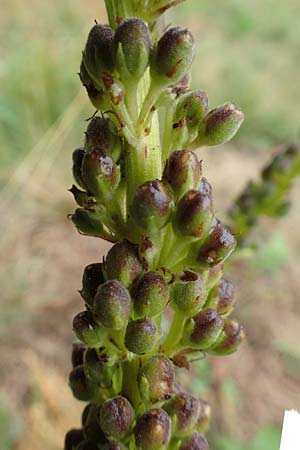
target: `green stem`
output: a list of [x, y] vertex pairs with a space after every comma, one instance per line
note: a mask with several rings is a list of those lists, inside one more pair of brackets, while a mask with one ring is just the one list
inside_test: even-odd
[[133, 359], [125, 361], [123, 365], [123, 379], [122, 394], [129, 399], [136, 410], [137, 410], [141, 402], [141, 399], [138, 386], [138, 376], [140, 359], [135, 356]]
[[187, 319], [184, 313], [177, 311], [174, 316], [170, 329], [165, 341], [162, 346], [162, 350], [166, 353], [168, 354], [172, 353], [173, 354], [176, 350], [176, 348], [179, 344], [185, 324]]

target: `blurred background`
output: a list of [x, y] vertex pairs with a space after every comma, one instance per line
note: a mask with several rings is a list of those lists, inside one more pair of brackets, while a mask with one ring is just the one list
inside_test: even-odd
[[[71, 322], [75, 313], [82, 309], [82, 301], [77, 291], [81, 286], [82, 269], [90, 262], [100, 261], [108, 247], [99, 240], [78, 235], [66, 217], [75, 208], [71, 196], [67, 191], [71, 184], [71, 151], [82, 144], [85, 120], [94, 112], [76, 75], [87, 33], [95, 20], [106, 21], [102, 0], [53, 0], [47, 3], [36, 0], [2, 0], [0, 22], [0, 191], [1, 298], [0, 303], [0, 450], [61, 450], [65, 431], [78, 424], [83, 405], [73, 399], [67, 385], [72, 340]], [[247, 118], [233, 144], [200, 153], [205, 175], [213, 185], [218, 216], [226, 209], [248, 180], [255, 179], [266, 161], [287, 142], [298, 137], [300, 93], [299, 81], [300, 5], [299, 0], [253, 0], [249, 2], [241, 0], [189, 0], [168, 15], [167, 22], [189, 27], [196, 37], [197, 55], [193, 70], [193, 87], [208, 91], [212, 106], [231, 100], [239, 104]], [[237, 285], [238, 305], [235, 315], [244, 323], [248, 339], [239, 353], [231, 357], [205, 359], [193, 367], [193, 380], [186, 372], [182, 376], [194, 392], [213, 404], [213, 424], [210, 435], [212, 450], [278, 450], [284, 408], [300, 408], [299, 373], [299, 343], [300, 205], [298, 180], [292, 193], [293, 207], [289, 215], [279, 221], [263, 220], [257, 233], [259, 243], [257, 252], [233, 259], [228, 276]]]

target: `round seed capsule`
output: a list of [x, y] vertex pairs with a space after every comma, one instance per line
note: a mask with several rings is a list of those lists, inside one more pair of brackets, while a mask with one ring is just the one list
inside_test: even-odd
[[83, 428], [83, 432], [86, 440], [89, 441], [94, 442], [98, 444], [104, 444], [108, 441], [107, 440], [100, 426], [98, 419], [98, 407], [94, 404], [90, 404], [86, 414], [85, 422]]
[[203, 350], [208, 348], [212, 346], [216, 341], [220, 335], [224, 326], [224, 322], [214, 309], [207, 309], [202, 311], [193, 317], [193, 329], [188, 339], [192, 345], [199, 349]]
[[186, 439], [181, 445], [178, 450], [207, 450], [209, 449], [207, 440], [204, 436], [195, 431], [191, 437]]
[[104, 283], [105, 279], [104, 280], [103, 269], [102, 271], [103, 265], [100, 263], [93, 263], [85, 267], [82, 280], [82, 289], [80, 292], [80, 294], [85, 301], [89, 306], [93, 307], [94, 299], [95, 295], [100, 284]]
[[154, 408], [149, 410], [139, 419], [137, 423], [134, 431], [135, 437], [135, 441], [137, 450], [162, 450], [166, 448], [170, 440], [171, 434], [171, 421], [167, 413], [163, 409], [159, 408]]
[[100, 150], [107, 155], [111, 157], [114, 162], [116, 162], [119, 160], [122, 146], [122, 141], [118, 134], [118, 131], [116, 126], [112, 120], [108, 118], [96, 116], [89, 123], [86, 133], [86, 139], [85, 146], [87, 151], [91, 151], [95, 149]]
[[107, 356], [105, 355], [99, 358], [97, 351], [92, 348], [88, 348], [84, 355], [84, 369], [87, 376], [92, 382], [104, 388], [111, 386], [112, 382], [112, 376], [115, 370], [115, 366], [109, 365]]
[[198, 262], [203, 264], [209, 267], [212, 267], [220, 263], [225, 261], [235, 248], [237, 243], [235, 238], [225, 226], [218, 220], [215, 225], [210, 229], [208, 236], [199, 250], [197, 258]]
[[73, 429], [69, 431], [68, 431], [65, 437], [64, 450], [74, 450], [80, 442], [82, 442], [84, 438], [83, 433], [84, 432], [80, 429]]
[[157, 340], [158, 336], [157, 329], [153, 321], [148, 318], [146, 318], [133, 321], [129, 322], [126, 330], [125, 339], [125, 344], [127, 349], [132, 352], [136, 354], [142, 355], [146, 353], [151, 352]]
[[84, 371], [84, 367], [82, 366], [78, 366], [71, 371], [69, 377], [69, 385], [72, 391], [75, 398], [82, 401], [89, 401], [94, 399], [98, 391], [97, 386], [87, 379]]
[[131, 305], [131, 299], [128, 291], [118, 280], [109, 280], [100, 286], [94, 300], [94, 310], [101, 323], [105, 327], [115, 329], [117, 330], [123, 328], [127, 322], [129, 317]]
[[217, 355], [229, 355], [235, 352], [238, 348], [245, 338], [243, 327], [236, 321], [227, 319], [224, 325], [224, 329], [222, 334], [213, 347], [209, 351], [209, 353]]
[[93, 348], [100, 347], [103, 339], [103, 331], [99, 325], [96, 321], [92, 312], [90, 311], [84, 311], [79, 313], [74, 317], [73, 324], [73, 329], [77, 337], [88, 346]]
[[163, 277], [158, 272], [152, 271], [148, 271], [138, 279], [133, 289], [134, 307], [134, 311], [137, 317], [146, 317], [144, 316], [152, 317], [161, 313], [167, 305], [169, 300], [169, 292], [168, 287]]
[[199, 273], [189, 271], [185, 271], [180, 278], [172, 287], [172, 293], [171, 297], [173, 301], [172, 305], [174, 309], [184, 312], [186, 315], [191, 316], [195, 315], [201, 309], [204, 304], [207, 297], [206, 285], [202, 277]]
[[124, 397], [120, 396], [116, 396], [116, 397], [106, 400], [100, 408], [99, 417], [100, 424], [103, 431], [108, 438], [112, 440], [120, 440], [124, 438], [130, 431], [134, 418], [134, 411], [129, 401]]
[[179, 393], [174, 396], [167, 402], [163, 406], [163, 408], [169, 415], [174, 421], [172, 429], [172, 433], [177, 436], [185, 436], [194, 429], [198, 419], [200, 411], [200, 404], [198, 400], [194, 397], [188, 394], [184, 393]]
[[166, 164], [163, 176], [163, 180], [170, 185], [175, 194], [179, 197], [189, 190], [194, 189], [198, 189], [200, 183], [201, 175], [201, 164], [196, 155], [192, 151], [186, 150], [182, 150], [173, 152]]
[[174, 389], [175, 373], [172, 362], [164, 355], [155, 355], [148, 359], [142, 366], [139, 373], [139, 382], [141, 394], [144, 397], [154, 403], [154, 402], [168, 399], [172, 394]]

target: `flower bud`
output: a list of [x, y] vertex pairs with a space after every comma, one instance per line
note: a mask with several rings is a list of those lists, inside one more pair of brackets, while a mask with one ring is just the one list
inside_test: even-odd
[[105, 269], [108, 279], [115, 279], [119, 281], [127, 288], [130, 288], [132, 284], [135, 280], [143, 271], [143, 267], [138, 257], [137, 247], [133, 244], [126, 240], [124, 240], [115, 244], [109, 251], [106, 257], [105, 264]]
[[82, 173], [81, 169], [83, 158], [85, 154], [85, 152], [84, 148], [79, 148], [75, 150], [74, 150], [72, 155], [73, 165], [72, 172], [73, 170], [73, 175], [74, 179], [79, 186], [85, 189], [85, 186], [82, 177]]
[[95, 149], [85, 153], [82, 163], [82, 178], [89, 192], [106, 200], [110, 197], [119, 183], [120, 175], [118, 168], [111, 158], [112, 157], [106, 155], [100, 150]]
[[85, 235], [97, 237], [102, 237], [105, 233], [103, 225], [96, 214], [92, 211], [88, 211], [82, 208], [77, 208], [74, 213], [71, 217], [71, 219], [74, 224], [79, 232]]
[[210, 354], [219, 355], [229, 355], [235, 352], [244, 339], [245, 337], [244, 331], [242, 326], [237, 322], [233, 320], [229, 320], [227, 319], [224, 325], [224, 329], [222, 333], [217, 341], [209, 351]]
[[85, 374], [83, 364], [72, 369], [69, 376], [69, 385], [75, 398], [82, 401], [89, 401], [93, 400], [96, 396], [98, 391], [98, 387], [94, 384], [87, 378]]
[[234, 103], [226, 103], [211, 110], [202, 121], [200, 124], [198, 132], [198, 136], [195, 142], [195, 146], [203, 146], [201, 145], [215, 146], [223, 144], [232, 139], [240, 127], [244, 119], [244, 116], [241, 110]]
[[92, 348], [88, 348], [84, 355], [84, 368], [86, 376], [94, 383], [104, 388], [110, 387], [112, 383], [112, 376], [116, 368], [108, 363], [108, 359], [106, 355], [99, 357], [97, 351]]
[[80, 294], [87, 304], [91, 307], [93, 307], [94, 299], [96, 293], [99, 286], [105, 281], [102, 268], [103, 267], [102, 263], [92, 263], [85, 267], [82, 279], [82, 288]]
[[130, 209], [131, 216], [139, 227], [148, 232], [152, 232], [163, 227], [169, 219], [172, 202], [162, 183], [158, 180], [149, 181], [138, 187], [134, 195]]
[[118, 135], [118, 131], [116, 126], [112, 120], [107, 118], [96, 116], [89, 123], [86, 133], [86, 141], [85, 146], [87, 151], [91, 151], [95, 149], [99, 150], [112, 159], [115, 163], [119, 160], [121, 152], [122, 147], [122, 143], [121, 139]]
[[205, 266], [212, 267], [221, 262], [224, 262], [233, 251], [235, 248], [237, 243], [235, 238], [225, 226], [218, 220], [211, 228], [208, 236], [205, 240], [198, 253], [197, 259], [199, 263], [203, 264]]
[[193, 437], [188, 438], [183, 442], [179, 448], [179, 450], [208, 450], [209, 448], [208, 443], [205, 437], [197, 432], [195, 431], [192, 436]]
[[128, 291], [118, 280], [114, 280], [107, 281], [99, 287], [94, 300], [94, 310], [102, 325], [108, 328], [111, 328], [117, 330], [123, 328], [127, 322], [129, 317], [131, 305], [131, 299]]
[[192, 347], [197, 349], [204, 350], [212, 346], [216, 341], [220, 335], [223, 329], [224, 325], [223, 319], [217, 314], [216, 310], [212, 309], [207, 309], [202, 311], [193, 317], [192, 321], [186, 326], [185, 333], [185, 339], [189, 342]]
[[163, 409], [159, 408], [154, 408], [147, 411], [138, 421], [136, 425], [134, 433], [135, 435], [135, 441], [137, 450], [165, 450], [170, 440], [171, 434], [171, 421], [168, 415]]
[[83, 432], [86, 440], [89, 441], [95, 442], [98, 444], [103, 444], [107, 442], [107, 440], [101, 428], [100, 427], [98, 419], [98, 409], [96, 405], [92, 404], [89, 404], [83, 428]]
[[138, 81], [143, 75], [149, 63], [149, 59], [151, 46], [151, 42], [148, 28], [145, 22], [138, 18], [129, 18], [121, 23], [116, 30], [113, 43], [116, 66], [123, 80], [132, 79], [130, 80]]
[[201, 275], [197, 273], [189, 271], [185, 271], [181, 276], [179, 280], [175, 282], [172, 288], [172, 293], [171, 297], [173, 301], [172, 305], [174, 309], [182, 312], [189, 316], [193, 316], [194, 314], [198, 313], [204, 304], [207, 297], [207, 293], [205, 283]]
[[204, 400], [200, 399], [199, 401], [200, 407], [199, 415], [197, 421], [196, 428], [198, 432], [203, 433], [207, 432], [209, 426], [211, 414], [211, 408], [209, 404]]
[[120, 396], [116, 396], [105, 401], [100, 409], [99, 415], [99, 419], [100, 425], [103, 431], [107, 437], [111, 440], [120, 440], [124, 438], [130, 431], [135, 415], [134, 410], [129, 401], [124, 397]]
[[99, 325], [95, 320], [93, 313], [90, 311], [84, 311], [79, 313], [74, 317], [73, 324], [73, 329], [77, 337], [88, 346], [94, 348], [98, 347], [101, 345], [103, 338], [103, 331]]
[[178, 130], [180, 131], [180, 127], [184, 124], [187, 129], [188, 133], [188, 141], [189, 143], [193, 142], [196, 138], [198, 134], [198, 130], [201, 119], [205, 116], [207, 112], [209, 107], [209, 103], [207, 94], [203, 91], [192, 91], [194, 92], [189, 92], [182, 96], [177, 105], [174, 117], [174, 123], [173, 127], [175, 131]]
[[83, 59], [80, 66], [80, 79], [82, 84], [85, 88], [87, 92], [89, 98], [93, 106], [98, 110], [103, 110], [107, 109], [108, 105], [108, 102], [103, 89], [99, 87], [99, 89], [96, 88], [94, 82], [90, 76], [87, 71]]
[[186, 29], [183, 29], [179, 27], [174, 27], [167, 30], [158, 42], [156, 54], [153, 59], [151, 66], [151, 77], [161, 86], [166, 86], [177, 83], [184, 76], [191, 66], [194, 56], [195, 48], [193, 35]]
[[114, 31], [107, 25], [96, 24], [92, 28], [89, 34], [83, 55], [84, 64], [90, 77], [96, 82], [96, 87], [101, 86], [102, 84], [102, 75], [105, 69], [112, 70], [113, 65], [112, 58], [112, 47], [114, 35]]
[[70, 429], [72, 430], [68, 431], [65, 437], [64, 450], [74, 450], [76, 449], [78, 444], [84, 439], [83, 433], [81, 429]]
[[177, 197], [181, 197], [186, 191], [193, 189], [198, 189], [200, 183], [201, 175], [201, 164], [196, 155], [192, 152], [188, 150], [174, 151], [171, 156], [167, 162], [165, 167], [163, 177], [163, 181], [169, 184]]
[[84, 353], [87, 348], [87, 347], [85, 344], [81, 343], [73, 343], [72, 348], [72, 354], [71, 359], [73, 368], [83, 364], [83, 359]]
[[125, 339], [125, 344], [127, 349], [132, 352], [136, 354], [141, 355], [152, 351], [157, 340], [158, 336], [157, 329], [153, 321], [148, 318], [144, 318], [138, 320], [129, 322], [126, 330]]
[[168, 303], [169, 299], [169, 293], [167, 284], [162, 276], [158, 272], [152, 271], [148, 271], [137, 280], [133, 290], [134, 306], [134, 310], [136, 317], [141, 318], [146, 316], [151, 317], [158, 315], [164, 310]]
[[179, 393], [174, 396], [167, 402], [163, 405], [163, 409], [166, 411], [173, 421], [172, 434], [179, 437], [185, 435], [193, 430], [197, 421], [199, 415], [200, 409], [200, 404], [198, 400], [194, 397], [188, 394], [184, 393]]
[[199, 190], [190, 190], [179, 201], [175, 211], [174, 223], [174, 228], [177, 233], [185, 236], [198, 237], [204, 237], [208, 232], [214, 216], [211, 191], [207, 186], [210, 186], [206, 179], [202, 179]]
[[155, 355], [145, 361], [140, 370], [139, 375], [139, 382], [141, 394], [144, 399], [149, 400], [153, 403], [157, 401], [165, 400], [169, 398], [173, 392], [175, 375], [173, 364], [166, 356], [160, 355]]

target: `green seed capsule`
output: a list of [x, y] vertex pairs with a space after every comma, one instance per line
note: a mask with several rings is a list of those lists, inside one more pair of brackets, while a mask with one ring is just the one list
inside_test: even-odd
[[80, 79], [82, 84], [85, 88], [87, 92], [89, 98], [93, 106], [98, 110], [104, 110], [108, 109], [109, 103], [107, 98], [103, 89], [99, 87], [98, 90], [95, 86], [95, 83], [89, 75], [87, 71], [83, 59], [80, 66]]
[[71, 217], [71, 219], [74, 224], [79, 232], [85, 235], [96, 237], [103, 237], [105, 233], [103, 225], [96, 214], [92, 211], [88, 211], [82, 208], [77, 208], [74, 213]]
[[153, 180], [145, 183], [137, 189], [133, 198], [130, 210], [131, 215], [136, 224], [145, 231], [150, 232], [150, 233], [163, 227], [167, 222], [171, 213], [172, 202], [163, 184], [158, 180]]
[[123, 328], [127, 322], [129, 317], [131, 305], [131, 299], [128, 291], [118, 280], [109, 280], [100, 286], [94, 300], [94, 306], [95, 312], [101, 323], [105, 327], [117, 330]]
[[224, 325], [223, 319], [217, 314], [216, 310], [212, 309], [207, 309], [202, 311], [193, 317], [192, 321], [186, 326], [185, 333], [185, 340], [187, 340], [193, 348], [196, 348], [202, 350], [208, 349], [210, 347], [214, 344], [220, 335], [223, 329]]
[[86, 440], [89, 441], [94, 442], [98, 444], [104, 444], [108, 441], [107, 440], [101, 428], [100, 427], [98, 419], [98, 407], [94, 404], [90, 404], [86, 415], [85, 422], [83, 428], [83, 432]]
[[85, 186], [82, 177], [82, 173], [81, 169], [83, 158], [85, 154], [85, 152], [84, 148], [79, 148], [75, 150], [74, 151], [72, 155], [73, 165], [72, 172], [73, 170], [73, 176], [77, 184], [81, 187], [85, 189]]
[[106, 436], [111, 440], [120, 440], [127, 436], [131, 429], [135, 415], [134, 410], [129, 401], [125, 397], [117, 396], [110, 399], [106, 400], [103, 404], [100, 409], [99, 416], [99, 421], [102, 429]]
[[182, 127], [186, 127], [188, 134], [188, 138], [187, 143], [193, 142], [196, 138], [198, 134], [198, 130], [201, 119], [205, 116], [208, 111], [209, 105], [208, 97], [205, 91], [195, 91], [189, 92], [182, 96], [180, 100], [177, 105], [174, 117], [174, 123], [173, 127], [176, 136], [176, 131], [180, 131]]
[[93, 313], [90, 311], [84, 311], [79, 313], [74, 317], [73, 324], [73, 329], [75, 333], [79, 340], [80, 340], [90, 347], [95, 348], [101, 346], [103, 339], [103, 331], [99, 325], [95, 320]]
[[117, 28], [115, 33], [113, 45], [114, 51], [114, 56], [116, 67], [120, 74], [123, 80], [131, 80], [135, 82], [139, 80], [143, 75], [149, 63], [149, 59], [151, 46], [150, 34], [147, 25], [140, 18], [130, 18], [123, 21]]
[[186, 439], [181, 445], [178, 450], [208, 450], [209, 448], [208, 443], [205, 437], [197, 432], [195, 431], [191, 437]]
[[151, 317], [161, 314], [167, 305], [169, 300], [169, 292], [168, 287], [163, 277], [158, 272], [152, 271], [148, 271], [138, 279], [133, 289], [134, 311], [137, 318], [141, 318], [146, 316]]
[[173, 284], [171, 293], [171, 297], [173, 301], [172, 305], [174, 309], [183, 312], [187, 316], [192, 316], [199, 312], [206, 300], [207, 296], [207, 292], [205, 283], [201, 275], [197, 273], [189, 271], [185, 271], [181, 276], [180, 279]]
[[237, 322], [233, 320], [229, 320], [227, 319], [224, 325], [224, 329], [222, 333], [217, 341], [209, 351], [210, 354], [219, 355], [229, 355], [235, 352], [243, 341], [245, 337], [244, 331], [242, 326]]
[[94, 299], [99, 286], [105, 282], [103, 271], [103, 263], [92, 263], [85, 267], [82, 280], [82, 288], [80, 294], [87, 304], [91, 307], [93, 307]]
[[235, 238], [225, 226], [221, 222], [217, 220], [215, 225], [212, 226], [206, 239], [198, 252], [197, 261], [201, 264], [208, 267], [212, 267], [226, 260], [235, 248], [237, 243]]
[[158, 42], [156, 53], [151, 64], [151, 75], [154, 80], [154, 82], [160, 86], [167, 86], [175, 83], [182, 79], [190, 67], [194, 57], [195, 48], [193, 35], [188, 30], [177, 27], [171, 28], [162, 36]]
[[200, 411], [200, 404], [198, 400], [194, 397], [188, 394], [184, 393], [179, 393], [174, 396], [167, 402], [163, 406], [163, 408], [168, 414], [171, 418], [173, 423], [172, 430], [172, 434], [179, 437], [185, 436], [193, 430], [196, 424]]
[[102, 86], [102, 75], [105, 70], [112, 70], [113, 66], [112, 57], [112, 47], [114, 35], [114, 31], [107, 25], [95, 24], [89, 33], [83, 56], [84, 63], [88, 73], [97, 85], [95, 87]]
[[174, 151], [171, 156], [167, 162], [164, 170], [163, 179], [164, 182], [168, 183], [176, 195], [177, 197], [181, 197], [186, 191], [193, 189], [198, 189], [200, 184], [201, 176], [201, 164], [196, 155], [192, 152], [188, 150]]
[[209, 404], [204, 400], [200, 399], [199, 401], [200, 407], [199, 415], [197, 421], [196, 427], [195, 427], [197, 431], [201, 433], [205, 433], [208, 431], [211, 415], [211, 408]]
[[137, 450], [165, 450], [170, 440], [171, 434], [171, 421], [168, 415], [163, 409], [159, 408], [154, 408], [149, 410], [139, 419], [137, 423], [134, 431], [135, 437], [135, 441]]
[[76, 366], [70, 373], [69, 378], [69, 385], [75, 398], [82, 401], [89, 401], [93, 400], [96, 396], [98, 391], [98, 387], [94, 384], [86, 377], [83, 366]]
[[85, 344], [81, 343], [73, 343], [72, 348], [72, 354], [71, 359], [73, 368], [83, 364], [83, 360], [84, 352], [86, 351], [87, 347]]
[[83, 433], [81, 429], [73, 429], [69, 431], [68, 432], [65, 437], [64, 450], [73, 450], [77, 449], [77, 445], [81, 442], [82, 442], [84, 438]]
[[147, 318], [143, 318], [138, 320], [129, 322], [126, 330], [125, 339], [125, 344], [127, 349], [132, 352], [136, 354], [141, 355], [152, 351], [156, 343], [158, 336], [157, 329], [153, 321]]
[[118, 134], [118, 131], [116, 126], [112, 120], [107, 118], [96, 116], [89, 123], [86, 133], [86, 138], [85, 147], [87, 151], [91, 151], [95, 149], [99, 150], [110, 157], [115, 163], [119, 160], [121, 152], [122, 146], [122, 141]]
[[244, 119], [244, 116], [241, 110], [234, 103], [226, 103], [211, 110], [202, 121], [200, 124], [198, 132], [198, 136], [194, 143], [195, 148], [202, 145], [215, 146], [220, 145], [225, 143], [232, 139], [240, 127]]
[[104, 388], [109, 388], [112, 384], [112, 376], [116, 369], [116, 367], [109, 364], [108, 357], [105, 355], [99, 357], [97, 351], [92, 348], [88, 348], [84, 355], [84, 369], [87, 377], [94, 383]]
[[177, 234], [185, 236], [203, 238], [208, 232], [214, 216], [211, 187], [205, 178], [202, 178], [199, 190], [189, 190], [180, 200], [176, 208], [173, 225]]
[[143, 271], [143, 267], [138, 257], [137, 247], [133, 244], [126, 240], [116, 243], [109, 251], [106, 257], [105, 264], [105, 269], [108, 279], [115, 279], [119, 281], [127, 288], [130, 288], [132, 284], [136, 279]]
[[142, 366], [139, 373], [139, 382], [141, 394], [145, 400], [150, 400], [153, 404], [154, 402], [169, 399], [174, 389], [175, 371], [172, 363], [166, 356], [160, 355], [155, 355], [148, 359]]
[[111, 197], [119, 182], [120, 176], [119, 169], [113, 161], [111, 157], [106, 155], [100, 150], [95, 149], [85, 153], [82, 163], [82, 178], [89, 192], [96, 196], [100, 197], [102, 201], [106, 201]]

